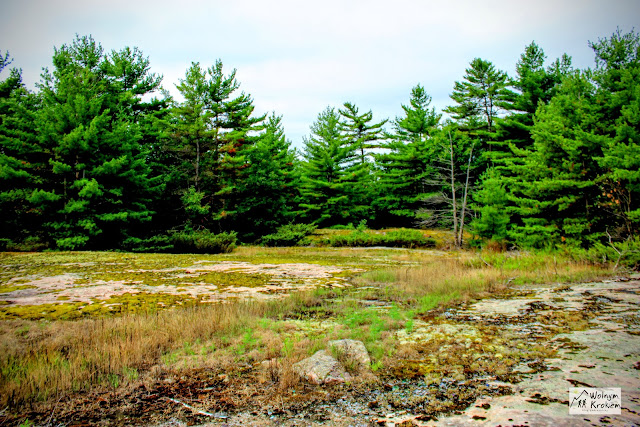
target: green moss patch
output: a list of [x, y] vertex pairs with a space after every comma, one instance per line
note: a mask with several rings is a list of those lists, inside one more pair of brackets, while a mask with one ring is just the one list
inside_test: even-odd
[[35, 286], [27, 285], [16, 285], [11, 284], [7, 285], [0, 285], [0, 293], [6, 293], [13, 292], [18, 290], [35, 288]]

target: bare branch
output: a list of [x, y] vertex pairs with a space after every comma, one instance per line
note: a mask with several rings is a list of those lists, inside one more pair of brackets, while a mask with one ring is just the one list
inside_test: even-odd
[[216, 414], [200, 410], [179, 400], [173, 398], [165, 397], [165, 399], [170, 401], [181, 405], [197, 414], [206, 416], [210, 417], [226, 419], [227, 417], [228, 416]]

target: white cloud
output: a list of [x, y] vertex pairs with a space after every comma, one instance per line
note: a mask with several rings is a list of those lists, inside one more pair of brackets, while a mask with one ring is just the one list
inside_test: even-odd
[[420, 82], [432, 96], [438, 110], [449, 104], [448, 96], [455, 80], [460, 80], [471, 59], [480, 57], [493, 61], [497, 67], [511, 73], [520, 54], [528, 43], [535, 39], [551, 60], [566, 52], [573, 56], [575, 66], [591, 66], [594, 58], [586, 42], [610, 35], [618, 25], [624, 32], [640, 24], [640, 3], [636, 0], [540, 0], [534, 3], [520, 0], [459, 0], [449, 1], [393, 0], [333, 0], [317, 1], [281, 0], [149, 1], [114, 0], [107, 3], [95, 1], [3, 0], [0, 4], [0, 15], [6, 18], [0, 30], [1, 50], [9, 49], [18, 67], [22, 67], [26, 83], [31, 87], [39, 79], [40, 67], [50, 65], [53, 46], [71, 42], [75, 33], [92, 35], [107, 49], [119, 49], [125, 46], [139, 46], [150, 58], [153, 71], [164, 75], [164, 86], [176, 94], [175, 85], [193, 60], [210, 67], [219, 57], [227, 70], [237, 68], [242, 89], [251, 93], [260, 112], [275, 111], [283, 116], [287, 135], [297, 144], [321, 110], [328, 105], [338, 106], [345, 101], [355, 102], [362, 110], [372, 109], [378, 119], [400, 115], [400, 103], [407, 103], [411, 87]]

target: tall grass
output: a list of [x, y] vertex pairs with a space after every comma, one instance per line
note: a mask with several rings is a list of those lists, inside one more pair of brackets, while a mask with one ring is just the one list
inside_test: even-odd
[[0, 406], [16, 407], [32, 400], [45, 400], [60, 393], [88, 388], [94, 385], [112, 383], [114, 377], [128, 377], [127, 372], [157, 362], [164, 353], [185, 343], [208, 338], [219, 332], [232, 333], [239, 331], [248, 323], [273, 309], [274, 305], [246, 302], [244, 303], [224, 304], [165, 311], [152, 314], [127, 315], [120, 317], [55, 322], [46, 324], [28, 321], [6, 321], [0, 324]]
[[382, 297], [400, 301], [417, 301], [422, 312], [434, 308], [440, 304], [478, 297], [501, 291], [512, 285], [543, 283], [560, 283], [599, 279], [612, 274], [609, 269], [551, 254], [529, 253], [515, 254], [486, 252], [488, 253], [461, 253], [459, 257], [440, 258], [426, 257], [418, 261], [418, 265], [399, 268], [391, 268], [367, 273], [360, 279], [366, 284], [377, 283]]

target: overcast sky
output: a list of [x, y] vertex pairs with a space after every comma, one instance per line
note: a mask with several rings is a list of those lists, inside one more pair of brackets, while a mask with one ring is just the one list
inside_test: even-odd
[[581, 68], [592, 67], [595, 61], [587, 42], [609, 37], [618, 27], [624, 32], [640, 28], [640, 0], [419, 1], [415, 0], [362, 1], [246, 0], [176, 1], [0, 0], [0, 51], [9, 51], [16, 67], [22, 68], [25, 83], [33, 90], [43, 67], [50, 66], [53, 48], [72, 41], [76, 33], [83, 35], [91, 34], [107, 50], [137, 46], [150, 58], [152, 71], [164, 75], [163, 86], [177, 96], [175, 86], [193, 60], [208, 68], [221, 58], [227, 72], [235, 67], [242, 90], [252, 95], [258, 113], [274, 111], [282, 116], [288, 138], [299, 147], [311, 124], [327, 105], [339, 107], [346, 101], [354, 102], [362, 112], [372, 109], [377, 119], [394, 118], [401, 114], [401, 104], [407, 104], [412, 86], [421, 83], [433, 98], [433, 104], [438, 111], [450, 104], [449, 94], [456, 80], [461, 80], [470, 61], [476, 56], [491, 61], [500, 69], [513, 76], [516, 60], [532, 40], [543, 48], [550, 62], [565, 53], [573, 57], [574, 66]]

